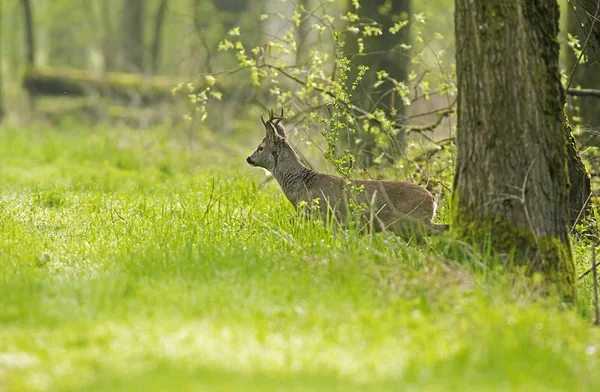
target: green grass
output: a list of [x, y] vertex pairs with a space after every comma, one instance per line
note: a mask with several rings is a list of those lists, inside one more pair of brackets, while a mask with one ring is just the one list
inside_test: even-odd
[[[85, 129], [0, 129], [0, 391], [191, 391], [204, 390], [227, 391], [472, 390], [593, 390], [600, 387], [600, 332], [591, 326], [591, 280], [583, 280], [575, 310], [564, 310], [556, 300], [539, 296], [536, 283], [484, 267], [482, 256], [467, 247], [439, 237], [419, 246], [385, 234], [366, 236], [344, 231], [334, 232], [314, 222], [292, 221], [293, 210], [274, 182], [259, 188], [262, 172], [245, 166], [243, 144], [226, 154], [202, 143], [190, 150], [177, 132]], [[580, 272], [590, 261], [582, 247], [575, 247]]]

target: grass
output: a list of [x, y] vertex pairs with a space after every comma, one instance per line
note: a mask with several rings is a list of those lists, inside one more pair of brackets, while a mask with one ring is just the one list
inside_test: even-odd
[[[567, 311], [554, 299], [540, 296], [534, 282], [483, 266], [483, 256], [465, 246], [440, 237], [418, 247], [386, 234], [367, 236], [345, 231], [333, 232], [314, 222], [291, 221], [293, 210], [274, 182], [259, 188], [261, 172], [244, 165], [244, 146], [227, 155], [199, 144], [192, 152], [175, 132], [87, 129], [0, 129], [0, 391], [169, 391], [204, 390], [226, 391], [473, 390], [591, 390], [600, 387], [600, 331], [591, 326], [591, 279], [581, 282], [578, 306]], [[585, 270], [590, 258], [582, 246], [575, 246], [579, 271]]]

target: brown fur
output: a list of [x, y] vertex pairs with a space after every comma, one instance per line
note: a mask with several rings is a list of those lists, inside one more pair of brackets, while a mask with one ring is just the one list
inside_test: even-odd
[[439, 232], [446, 229], [446, 225], [437, 225], [432, 222], [436, 207], [434, 198], [430, 192], [415, 184], [407, 182], [368, 180], [347, 180], [337, 176], [319, 173], [305, 167], [287, 141], [285, 131], [280, 118], [273, 117], [271, 112], [271, 118], [267, 121], [261, 116], [267, 134], [254, 153], [246, 159], [250, 165], [261, 167], [271, 172], [290, 202], [297, 208], [301, 205], [313, 206], [316, 199], [318, 199], [318, 209], [323, 217], [332, 216], [343, 225], [348, 222], [348, 200], [353, 200], [358, 204], [364, 203], [368, 208], [361, 214], [361, 224], [377, 231], [388, 230], [403, 235], [426, 231]]

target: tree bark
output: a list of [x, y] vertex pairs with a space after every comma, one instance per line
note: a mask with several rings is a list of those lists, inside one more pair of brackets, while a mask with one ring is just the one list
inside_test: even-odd
[[140, 73], [144, 71], [144, 0], [128, 0], [123, 2], [122, 21], [122, 41], [123, 45], [121, 54], [123, 59], [122, 70], [128, 72], [136, 72]]
[[559, 11], [557, 1], [537, 0], [487, 0], [483, 1], [455, 0], [456, 59], [459, 96], [458, 107], [457, 162], [452, 203], [452, 229], [459, 239], [488, 247], [499, 257], [528, 267], [530, 273], [543, 272], [549, 288], [553, 288], [566, 300], [575, 298], [575, 271], [569, 236], [569, 221], [568, 136], [563, 111], [565, 96], [561, 85], [558, 61], [559, 47], [557, 40]]
[[153, 74], [157, 74], [159, 67], [159, 61], [160, 51], [162, 39], [162, 29], [166, 12], [167, 6], [167, 0], [161, 0], [158, 10], [156, 14], [155, 23], [154, 37], [153, 41], [151, 57], [152, 70]]
[[[386, 81], [375, 89], [374, 85], [377, 81], [377, 71], [385, 70], [396, 81], [405, 82], [408, 76], [410, 64], [410, 55], [400, 45], [410, 43], [410, 30], [408, 25], [403, 27], [395, 34], [391, 34], [389, 30], [397, 22], [409, 20], [412, 7], [411, 0], [397, 0], [393, 1], [379, 0], [360, 1], [361, 7], [356, 11], [364, 22], [376, 23], [382, 29], [382, 35], [370, 37], [348, 33], [346, 37], [346, 53], [352, 64], [353, 71], [348, 80], [349, 87], [356, 79], [358, 67], [363, 64], [369, 67], [358, 87], [353, 93], [353, 99], [359, 107], [370, 112], [376, 109], [380, 109], [397, 119], [402, 123], [404, 115], [404, 106], [392, 82]], [[366, 151], [364, 158], [366, 165], [370, 164], [370, 159], [374, 154], [378, 154], [375, 137], [371, 134], [362, 134], [358, 136], [363, 140], [363, 144], [359, 148]], [[403, 151], [404, 139], [404, 134], [400, 133], [393, 138], [392, 145], [388, 153], [397, 157]], [[364, 38], [364, 53], [359, 53], [357, 38]], [[348, 0], [348, 9], [353, 9], [353, 1]]]
[[[594, 15], [598, 12], [597, 9], [600, 5], [597, 0], [571, 0], [575, 9], [568, 9], [567, 29], [569, 33], [577, 38], [581, 46], [587, 43], [583, 53], [585, 62], [577, 65], [578, 57], [569, 47], [566, 51], [567, 63], [567, 75], [572, 75], [570, 87], [579, 87], [590, 89], [600, 89], [600, 20], [594, 21]], [[578, 97], [573, 99], [573, 104], [570, 111], [571, 120], [587, 129], [600, 127], [600, 100], [592, 97]], [[583, 137], [584, 143], [600, 147], [600, 137], [594, 132], [584, 132]]]

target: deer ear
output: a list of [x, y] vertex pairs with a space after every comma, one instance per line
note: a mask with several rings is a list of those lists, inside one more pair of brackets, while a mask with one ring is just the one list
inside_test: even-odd
[[280, 117], [273, 122], [273, 125], [277, 132], [280, 137], [285, 138], [287, 137], [286, 134], [284, 126], [280, 123], [282, 119]]
[[280, 138], [277, 131], [276, 132], [276, 127], [270, 121], [266, 121], [265, 123], [266, 137], [268, 143], [271, 144], [275, 144], [279, 139]]

